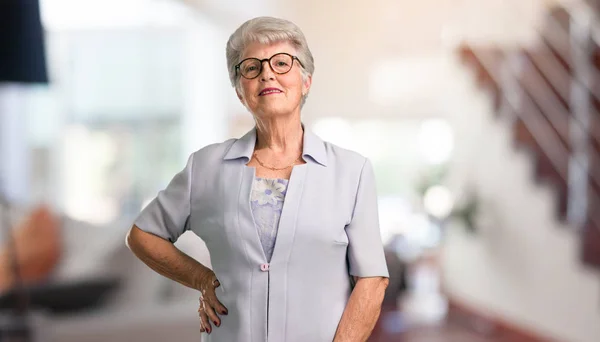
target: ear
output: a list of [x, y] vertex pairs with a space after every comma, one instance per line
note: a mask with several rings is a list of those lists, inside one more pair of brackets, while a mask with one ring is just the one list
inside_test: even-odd
[[312, 75], [308, 75], [303, 83], [302, 92], [303, 95], [306, 95], [309, 91], [312, 84]]

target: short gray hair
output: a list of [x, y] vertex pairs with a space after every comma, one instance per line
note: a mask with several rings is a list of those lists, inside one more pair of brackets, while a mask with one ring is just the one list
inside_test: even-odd
[[[264, 44], [272, 44], [277, 42], [286, 41], [290, 43], [296, 48], [299, 59], [303, 66], [301, 69], [304, 81], [309, 75], [312, 76], [314, 72], [314, 59], [303, 33], [297, 25], [288, 20], [271, 17], [258, 17], [244, 22], [230, 37], [226, 46], [226, 58], [230, 81], [232, 86], [239, 90], [239, 76], [236, 72], [235, 67], [241, 60], [242, 55], [245, 49], [250, 43], [257, 42]], [[304, 103], [308, 94], [303, 97], [302, 105]]]

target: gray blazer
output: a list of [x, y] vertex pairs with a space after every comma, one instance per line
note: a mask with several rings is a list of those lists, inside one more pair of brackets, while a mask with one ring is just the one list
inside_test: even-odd
[[376, 190], [372, 166], [366, 157], [325, 142], [305, 128], [303, 156], [307, 163], [293, 168], [281, 216], [277, 238], [271, 262], [267, 263], [253, 219], [250, 203], [250, 195], [255, 169], [244, 165], [250, 160], [256, 142], [256, 131], [254, 128], [240, 139], [234, 139], [204, 147], [191, 155], [186, 165], [142, 212], [135, 222], [139, 228], [173, 242], [186, 230], [191, 230], [205, 242], [210, 253], [213, 269], [221, 284], [216, 293], [230, 313], [222, 318], [222, 324], [209, 335], [208, 342], [331, 342], [351, 292], [350, 276], [367, 277], [388, 275], [379, 227]]

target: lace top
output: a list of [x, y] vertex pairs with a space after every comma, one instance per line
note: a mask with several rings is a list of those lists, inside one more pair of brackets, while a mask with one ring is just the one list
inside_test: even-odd
[[268, 262], [270, 262], [273, 252], [277, 235], [279, 223], [288, 184], [288, 180], [282, 179], [275, 179], [255, 177], [252, 187], [251, 196], [251, 207], [254, 220], [263, 249]]

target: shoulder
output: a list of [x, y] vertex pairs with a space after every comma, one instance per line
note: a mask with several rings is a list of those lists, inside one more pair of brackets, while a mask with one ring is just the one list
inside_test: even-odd
[[194, 165], [217, 165], [211, 162], [217, 162], [223, 159], [226, 154], [231, 147], [238, 139], [232, 138], [218, 143], [214, 143], [201, 148], [190, 155], [190, 159]]

